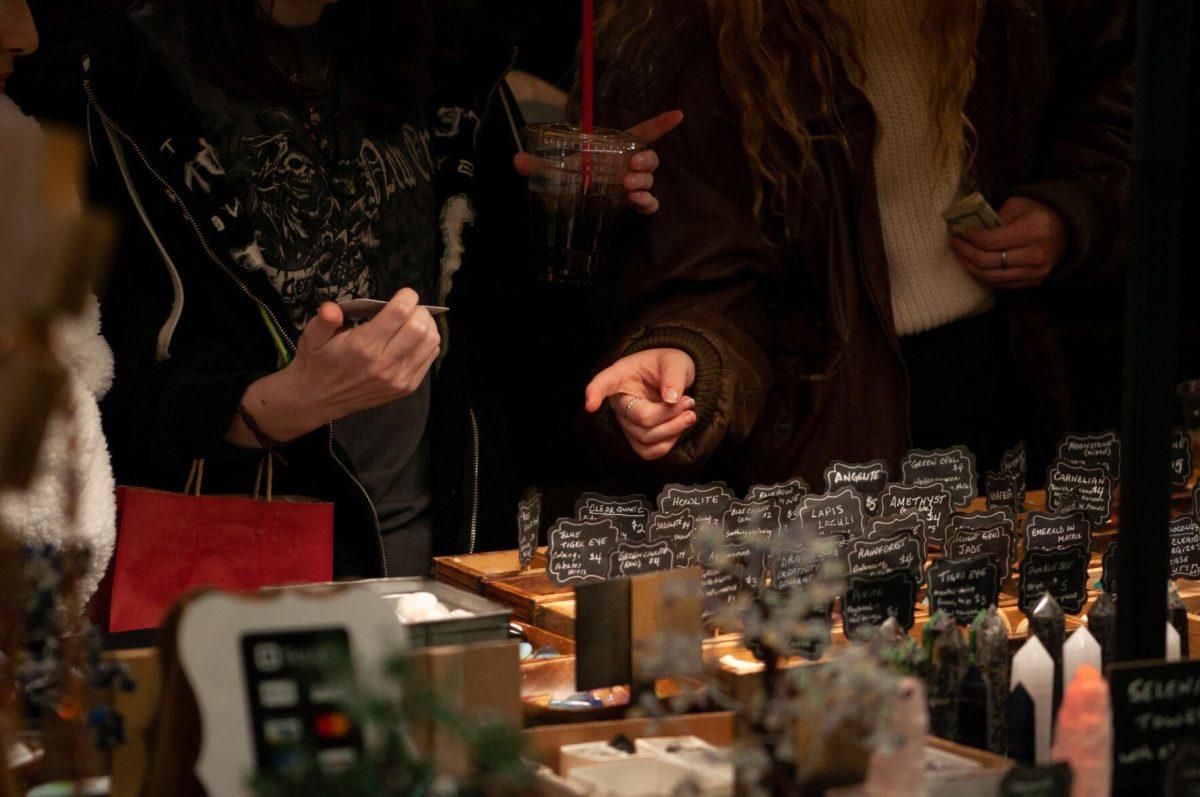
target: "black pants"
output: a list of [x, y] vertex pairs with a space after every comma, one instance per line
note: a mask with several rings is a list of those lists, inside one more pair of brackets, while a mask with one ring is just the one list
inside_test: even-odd
[[980, 476], [998, 466], [1003, 451], [1020, 441], [1026, 408], [1020, 406], [1018, 387], [1019, 369], [1011, 347], [1008, 321], [1002, 312], [994, 310], [900, 340], [910, 379], [911, 425], [914, 447], [925, 449], [940, 448], [960, 444], [966, 445], [976, 456]]

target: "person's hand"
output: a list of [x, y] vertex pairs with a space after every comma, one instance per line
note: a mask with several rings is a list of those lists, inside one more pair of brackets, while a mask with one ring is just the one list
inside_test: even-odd
[[[440, 335], [433, 317], [420, 305], [417, 293], [410, 289], [400, 290], [373, 319], [352, 329], [343, 328], [343, 311], [333, 302], [324, 302], [305, 328], [297, 344], [295, 356], [286, 368], [250, 384], [242, 402], [262, 431], [278, 442], [287, 442], [353, 412], [371, 409], [409, 395], [418, 389], [440, 351]], [[254, 445], [253, 438], [238, 419], [230, 430], [229, 439], [239, 445]]]
[[420, 306], [417, 292], [407, 288], [398, 292], [378, 314], [368, 322], [351, 329], [343, 329], [343, 311], [335, 304], [327, 301], [305, 328], [298, 343], [295, 357], [286, 370], [292, 370], [297, 387], [306, 392], [328, 421], [362, 410], [374, 408], [411, 394], [417, 390], [440, 350], [440, 335], [435, 321], [426, 309]]
[[995, 289], [1019, 289], [1036, 287], [1046, 279], [1061, 260], [1068, 245], [1069, 233], [1066, 223], [1054, 210], [1034, 200], [1022, 197], [1013, 197], [1006, 202], [998, 213], [1004, 225], [992, 230], [972, 230], [951, 239], [950, 244], [960, 265], [982, 284]]
[[[650, 215], [658, 211], [659, 203], [650, 191], [653, 186], [653, 175], [659, 164], [659, 158], [654, 150], [648, 149], [631, 156], [629, 163], [629, 170], [623, 178], [627, 201], [631, 207], [641, 214]], [[683, 111], [673, 110], [644, 121], [626, 131], [647, 144], [654, 142], [671, 131], [683, 121]], [[531, 169], [530, 156], [526, 153], [518, 153], [514, 158], [514, 167], [519, 174], [528, 177]]]
[[685, 394], [695, 381], [695, 365], [689, 355], [677, 349], [662, 348], [648, 350], [624, 357], [595, 376], [585, 390], [585, 409], [594, 414], [607, 400], [634, 452], [644, 460], [655, 460], [669, 453], [684, 432], [696, 423], [695, 400]]

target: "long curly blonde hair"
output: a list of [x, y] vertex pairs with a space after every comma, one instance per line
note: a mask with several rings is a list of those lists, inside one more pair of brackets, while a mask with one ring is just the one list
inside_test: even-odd
[[[821, 175], [816, 165], [814, 143], [823, 138], [843, 138], [833, 99], [834, 87], [842, 72], [861, 87], [863, 71], [858, 53], [862, 32], [843, 10], [850, 3], [876, 0], [703, 0], [717, 47], [723, 88], [739, 113], [741, 143], [755, 179], [754, 215], [760, 219], [764, 210], [783, 218], [809, 175]], [[972, 129], [963, 109], [975, 79], [975, 47], [987, 0], [910, 0], [926, 4], [922, 26], [937, 65], [927, 104], [938, 134], [937, 145], [940, 157], [968, 156], [971, 150]], [[656, 19], [670, 14], [670, 5], [681, 0], [605, 0], [597, 30], [601, 38], [614, 28], [624, 31], [615, 47], [639, 52], [654, 34]], [[821, 110], [828, 123], [824, 133], [810, 131], [797, 105], [795, 85], [814, 78], [820, 88]]]

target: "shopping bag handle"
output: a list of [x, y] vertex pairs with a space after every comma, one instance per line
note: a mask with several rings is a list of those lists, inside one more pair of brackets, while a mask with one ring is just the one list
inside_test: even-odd
[[[259, 462], [256, 474], [253, 492], [253, 498], [257, 501], [262, 493], [264, 469], [264, 461], [266, 474], [265, 487], [265, 500], [270, 503], [273, 499], [273, 458], [269, 452]], [[193, 460], [184, 489], [184, 494], [199, 497], [201, 494], [205, 463], [203, 457]]]

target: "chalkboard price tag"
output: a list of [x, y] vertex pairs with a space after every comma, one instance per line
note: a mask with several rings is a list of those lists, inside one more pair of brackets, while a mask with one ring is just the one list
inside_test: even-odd
[[901, 463], [903, 484], [923, 486], [941, 482], [952, 494], [955, 508], [967, 507], [978, 495], [978, 477], [975, 456], [965, 446], [959, 445], [948, 449], [926, 450], [915, 449], [907, 453]]
[[740, 576], [717, 569], [701, 567], [702, 621], [707, 627], [712, 627], [717, 614], [722, 610], [735, 606], [741, 594], [744, 582]]
[[1019, 487], [1019, 500], [1023, 503], [1026, 496], [1027, 470], [1027, 456], [1025, 443], [1022, 439], [1018, 444], [1007, 450], [1002, 455], [999, 467], [999, 472], [1016, 480]]
[[1115, 601], [1118, 596], [1118, 561], [1119, 543], [1115, 541], [1108, 544], [1102, 556], [1102, 575], [1101, 579], [1104, 592]]
[[731, 501], [726, 508], [721, 520], [725, 541], [732, 544], [745, 543], [766, 546], [779, 533], [781, 508], [772, 501]]
[[893, 616], [905, 631], [910, 630], [914, 622], [914, 607], [918, 584], [908, 572], [895, 572], [879, 576], [851, 576], [842, 600], [843, 627], [847, 637], [853, 640], [859, 638], [863, 632], [877, 627]]
[[619, 533], [617, 525], [611, 520], [583, 521], [560, 519], [549, 530], [547, 572], [552, 582], [560, 586], [574, 582], [603, 581], [608, 577], [610, 557], [617, 545]]
[[687, 509], [693, 513], [694, 526], [698, 530], [709, 524], [719, 523], [725, 509], [736, 497], [724, 482], [714, 482], [704, 485], [668, 484], [657, 497], [658, 508], [666, 513]]
[[927, 547], [928, 541], [926, 530], [926, 522], [914, 512], [901, 515], [884, 515], [866, 519], [866, 540], [881, 540], [890, 538], [895, 536], [912, 535], [920, 539], [923, 548]]
[[799, 517], [799, 508], [803, 498], [811, 492], [809, 486], [803, 479], [795, 478], [786, 482], [769, 485], [753, 485], [747, 493], [747, 501], [772, 501], [780, 507], [781, 513], [780, 519], [784, 526], [796, 522]]
[[1200, 481], [1198, 481], [1193, 491], [1192, 506], [1192, 516], [1200, 519]]
[[962, 625], [968, 625], [979, 611], [986, 609], [997, 601], [1002, 581], [999, 566], [994, 557], [983, 555], [973, 559], [954, 561], [943, 558], [931, 563], [926, 574], [931, 612], [944, 611]]
[[725, 544], [715, 550], [712, 557], [701, 557], [701, 564], [708, 566], [719, 564], [721, 569], [737, 573], [743, 580], [746, 587], [753, 591], [759, 590], [766, 572], [765, 549], [749, 543]]
[[1193, 466], [1191, 454], [1190, 438], [1183, 429], [1176, 428], [1172, 431], [1170, 448], [1171, 456], [1171, 482], [1174, 489], [1185, 489], [1190, 478]]
[[1000, 797], [1070, 797], [1072, 774], [1070, 767], [1066, 762], [1034, 767], [1015, 767], [1009, 771], [1001, 783], [999, 793]]
[[610, 555], [609, 578], [617, 578], [645, 573], [649, 573], [672, 569], [674, 562], [673, 554], [669, 544], [665, 541], [654, 543], [641, 544], [621, 541]]
[[534, 557], [537, 547], [541, 513], [542, 495], [538, 492], [530, 498], [519, 502], [517, 515], [519, 564], [522, 569], [527, 568]]
[[1096, 434], [1068, 434], [1060, 441], [1057, 451], [1058, 458], [1069, 463], [1089, 468], [1098, 468], [1103, 470], [1115, 481], [1120, 478], [1121, 456], [1121, 442], [1117, 433], [1111, 430]]
[[1019, 514], [1023, 505], [1022, 498], [1023, 488], [1016, 478], [1007, 474], [989, 471], [985, 475], [985, 490], [987, 509], [992, 510], [1003, 510], [1015, 516]]
[[860, 539], [841, 545], [847, 576], [881, 576], [896, 572], [907, 572], [917, 584], [923, 580], [926, 555], [924, 543], [920, 536], [912, 533], [901, 533], [882, 540]]
[[852, 488], [846, 488], [837, 493], [805, 496], [799, 511], [799, 523], [788, 530], [794, 534], [788, 542], [794, 545], [803, 545], [815, 539], [839, 538], [843, 541], [863, 536], [865, 512], [861, 496]]
[[862, 496], [865, 510], [870, 515], [878, 514], [879, 509], [878, 498], [892, 478], [888, 464], [883, 460], [874, 460], [867, 463], [850, 463], [839, 461], [832, 461], [827, 467], [824, 474], [827, 493], [834, 493], [846, 487], [852, 487]]
[[1087, 568], [1090, 558], [1089, 553], [1077, 548], [1028, 551], [1020, 566], [1019, 605], [1026, 614], [1032, 612], [1043, 593], [1050, 592], [1066, 614], [1079, 614], [1087, 600]]
[[642, 496], [611, 497], [593, 493], [585, 493], [577, 502], [575, 508], [576, 519], [585, 521], [612, 520], [619, 530], [620, 539], [635, 542], [644, 542], [647, 538], [646, 522], [653, 508], [647, 499]]
[[1002, 583], [1010, 580], [1015, 553], [1014, 535], [1010, 528], [1002, 525], [989, 527], [961, 529], [952, 536], [948, 536], [945, 548], [945, 557], [951, 560], [968, 560], [984, 554], [993, 557], [998, 564]]
[[945, 537], [947, 541], [955, 534], [964, 531], [974, 531], [991, 528], [998, 526], [1004, 527], [1011, 536], [1015, 536], [1016, 523], [1012, 515], [1002, 510], [983, 512], [956, 512], [951, 515], [946, 524]]
[[1113, 719], [1113, 795], [1141, 795], [1164, 794], [1167, 764], [1182, 744], [1200, 741], [1200, 659], [1169, 662], [1149, 661], [1113, 663], [1108, 671]]
[[1067, 513], [1081, 510], [1096, 526], [1105, 523], [1112, 512], [1113, 490], [1113, 480], [1104, 468], [1091, 468], [1057, 460], [1048, 467], [1046, 486], [1046, 497], [1047, 507], [1050, 511]]
[[1068, 513], [1051, 513], [1035, 511], [1029, 513], [1025, 520], [1022, 531], [1026, 550], [1041, 550], [1061, 548], [1078, 548], [1085, 551], [1090, 551], [1092, 536], [1092, 525], [1087, 516], [1080, 512]]
[[1178, 747], [1167, 762], [1165, 773], [1165, 785], [1164, 792], [1165, 797], [1195, 797], [1200, 794], [1200, 745], [1196, 742], [1185, 742]]
[[777, 550], [772, 557], [770, 571], [772, 589], [783, 592], [793, 589], [803, 589], [820, 577], [827, 557], [822, 557], [819, 553], [808, 547], [788, 547]]
[[649, 517], [647, 524], [649, 541], [653, 543], [666, 542], [672, 552], [675, 567], [686, 567], [692, 564], [696, 556], [694, 537], [694, 519], [690, 510], [685, 509], [674, 512], [654, 511]]
[[939, 545], [943, 544], [945, 527], [953, 512], [953, 497], [945, 485], [939, 483], [920, 486], [893, 484], [887, 486], [880, 499], [881, 515], [903, 515], [914, 513], [924, 521], [927, 542]]
[[1200, 527], [1194, 517], [1183, 516], [1171, 520], [1169, 526], [1169, 564], [1171, 578], [1200, 579]]

